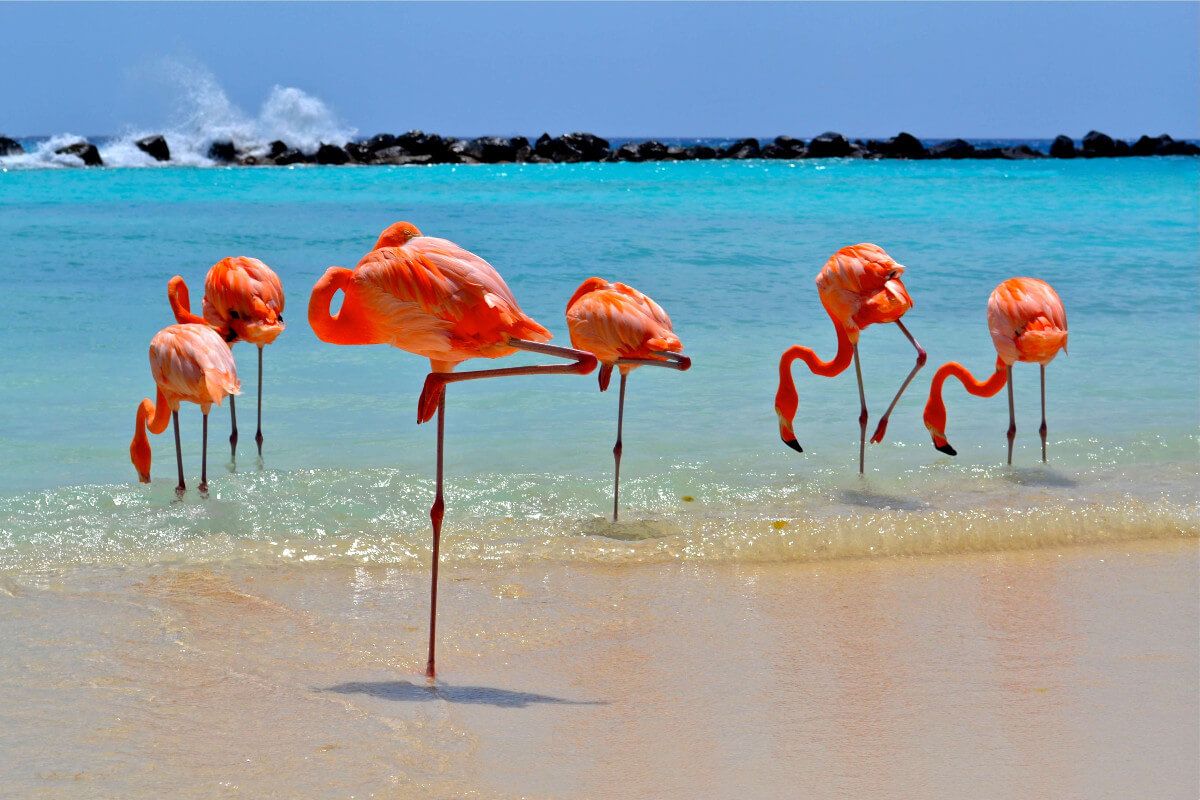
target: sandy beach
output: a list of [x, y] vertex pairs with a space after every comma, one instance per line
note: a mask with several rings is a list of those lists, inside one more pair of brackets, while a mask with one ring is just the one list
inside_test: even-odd
[[69, 572], [50, 579], [4, 579], [0, 619], [0, 752], [6, 753], [5, 790], [22, 797], [384, 797], [389, 798], [634, 797], [1191, 798], [1197, 792], [1197, 548], [1194, 539], [985, 554], [781, 564], [602, 566], [541, 565], [519, 569], [454, 568], [443, 573], [442, 673], [432, 688], [421, 676], [427, 575], [418, 570], [317, 565], [273, 568], [159, 568]]

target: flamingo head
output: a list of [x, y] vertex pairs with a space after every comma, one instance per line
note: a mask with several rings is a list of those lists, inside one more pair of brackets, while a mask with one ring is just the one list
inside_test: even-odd
[[419, 229], [411, 223], [402, 220], [391, 225], [383, 231], [372, 249], [376, 250], [387, 247], [402, 247], [410, 240], [423, 235]]
[[130, 446], [130, 457], [141, 483], [149, 483], [152, 458], [152, 451], [147, 438], [143, 431], [141, 437], [136, 435]]

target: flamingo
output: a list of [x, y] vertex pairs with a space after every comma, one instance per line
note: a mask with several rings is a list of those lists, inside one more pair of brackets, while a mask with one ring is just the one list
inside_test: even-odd
[[1040, 430], [1043, 463], [1047, 462], [1046, 383], [1046, 366], [1061, 351], [1066, 352], [1068, 335], [1065, 308], [1059, 296], [1049, 284], [1037, 278], [1013, 277], [1000, 283], [989, 297], [987, 315], [989, 329], [997, 354], [994, 373], [985, 381], [979, 381], [961, 364], [954, 362], [943, 364], [934, 374], [923, 417], [936, 449], [951, 456], [958, 454], [946, 439], [947, 412], [942, 396], [944, 382], [951, 376], [958, 378], [968, 393], [982, 397], [992, 397], [1007, 385], [1010, 423], [1007, 433], [1008, 449], [1007, 463], [1011, 466], [1016, 429], [1012, 383], [1014, 362], [1038, 363], [1040, 369], [1042, 418]]
[[[385, 229], [370, 252], [352, 270], [331, 266], [312, 289], [307, 318], [319, 340], [338, 345], [387, 344], [430, 359], [431, 367], [418, 402], [418, 425], [437, 415], [436, 493], [430, 512], [433, 536], [432, 547], [429, 642], [426, 677], [434, 679], [438, 569], [441, 527], [444, 516], [443, 478], [445, 387], [449, 383], [513, 375], [586, 374], [596, 368], [596, 358], [588, 352], [546, 344], [552, 334], [522, 311], [499, 273], [485, 260], [448, 240], [424, 236], [414, 224], [399, 221]], [[520, 350], [568, 359], [572, 363], [453, 372], [460, 363], [472, 358], [500, 358]], [[330, 302], [340, 289], [345, 295], [338, 314], [330, 314]]]
[[220, 404], [224, 397], [232, 397], [241, 391], [232, 352], [219, 335], [207, 326], [192, 324], [175, 324], [161, 330], [151, 340], [149, 351], [151, 371], [157, 386], [156, 401], [144, 398], [137, 408], [134, 435], [130, 445], [130, 457], [141, 482], [149, 483], [152, 454], [146, 431], [159, 434], [166, 430], [169, 412], [173, 421], [178, 473], [177, 495], [182, 496], [186, 489], [184, 478], [178, 419], [178, 410], [182, 400], [200, 405], [203, 416], [202, 474], [199, 490], [203, 496], [208, 490], [206, 473], [208, 416], [212, 403]]
[[[206, 277], [201, 317], [191, 313], [189, 292], [183, 278], [177, 275], [168, 282], [168, 298], [177, 322], [181, 324], [205, 324], [217, 331], [230, 347], [238, 341], [250, 342], [258, 347], [258, 397], [256, 442], [259, 456], [262, 457], [262, 386], [263, 348], [274, 341], [285, 328], [282, 315], [285, 299], [281, 281], [275, 272], [263, 262], [254, 258], [240, 256], [224, 258], [211, 267]], [[230, 404], [232, 430], [229, 438], [232, 458], [236, 459], [238, 436], [235, 401], [231, 395]]]
[[592, 277], [582, 283], [568, 303], [566, 315], [571, 341], [575, 348], [593, 353], [601, 363], [598, 376], [600, 392], [607, 390], [614, 367], [619, 367], [621, 376], [618, 407], [617, 436], [613, 452], [615, 460], [613, 522], [618, 521], [620, 463], [622, 452], [623, 410], [628, 374], [638, 366], [653, 366], [685, 371], [691, 367], [691, 359], [681, 354], [683, 345], [674, 332], [669, 316], [653, 299], [625, 284]]
[[831, 377], [841, 374], [853, 360], [857, 379], [861, 410], [859, 418], [860, 432], [859, 473], [864, 473], [866, 433], [868, 415], [858, 350], [859, 333], [869, 325], [877, 323], [895, 323], [917, 352], [916, 362], [881, 418], [871, 439], [873, 444], [882, 441], [891, 414], [905, 390], [926, 361], [928, 355], [901, 321], [901, 317], [914, 305], [900, 278], [905, 269], [876, 244], [862, 243], [841, 248], [827, 261], [815, 279], [821, 302], [834, 325], [838, 348], [832, 361], [823, 361], [808, 347], [794, 345], [782, 353], [779, 368], [779, 383], [775, 403], [781, 438], [788, 447], [803, 453], [793, 429], [793, 420], [798, 409], [798, 397], [791, 371], [792, 362], [802, 360], [814, 374]]

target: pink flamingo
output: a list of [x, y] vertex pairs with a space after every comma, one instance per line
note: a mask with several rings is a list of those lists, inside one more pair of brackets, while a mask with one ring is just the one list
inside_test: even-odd
[[152, 454], [146, 431], [156, 434], [166, 431], [168, 410], [173, 420], [178, 473], [177, 495], [182, 496], [186, 489], [184, 478], [178, 418], [178, 409], [182, 401], [199, 404], [203, 415], [202, 475], [199, 490], [204, 495], [208, 490], [206, 470], [208, 417], [211, 405], [240, 392], [240, 385], [231, 351], [219, 335], [207, 326], [191, 324], [176, 324], [163, 329], [154, 336], [150, 343], [149, 356], [151, 371], [157, 387], [156, 401], [143, 399], [137, 409], [134, 435], [130, 445], [130, 456], [141, 482], [149, 482]]
[[951, 456], [958, 454], [946, 439], [947, 414], [942, 394], [945, 381], [953, 375], [971, 395], [991, 398], [1007, 385], [1010, 423], [1007, 433], [1008, 449], [1007, 463], [1011, 466], [1016, 429], [1012, 383], [1014, 362], [1038, 363], [1040, 369], [1042, 418], [1040, 430], [1043, 463], [1047, 462], [1046, 383], [1046, 367], [1060, 351], [1066, 352], [1068, 333], [1064, 304], [1052, 287], [1042, 280], [1017, 276], [1000, 283], [989, 297], [987, 313], [989, 330], [997, 353], [995, 371], [986, 381], [979, 381], [962, 365], [956, 362], [944, 363], [934, 375], [923, 417], [936, 449]]
[[655, 301], [630, 286], [593, 277], [582, 283], [568, 303], [566, 315], [572, 343], [578, 349], [593, 353], [602, 365], [598, 375], [600, 392], [607, 390], [614, 367], [619, 368], [621, 376], [618, 409], [617, 439], [613, 451], [615, 460], [613, 522], [618, 521], [620, 463], [622, 452], [623, 409], [625, 398], [627, 377], [632, 370], [640, 366], [653, 366], [685, 371], [691, 367], [691, 360], [682, 354], [683, 345], [674, 332], [669, 316]]
[[[445, 385], [456, 382], [515, 375], [588, 374], [596, 367], [596, 358], [588, 352], [546, 344], [552, 334], [522, 311], [499, 273], [485, 260], [448, 240], [425, 236], [411, 223], [397, 222], [386, 229], [372, 249], [353, 270], [331, 266], [313, 288], [308, 309], [309, 322], [320, 340], [339, 345], [388, 344], [429, 359], [432, 364], [418, 402], [418, 425], [437, 415], [436, 497], [430, 512], [433, 532], [429, 642], [426, 676], [434, 678], [438, 566], [441, 528], [444, 515], [443, 480]], [[455, 367], [471, 358], [500, 358], [520, 350], [564, 358], [572, 363], [482, 370], [455, 374]], [[339, 290], [345, 295], [338, 314], [330, 314], [330, 302]]]

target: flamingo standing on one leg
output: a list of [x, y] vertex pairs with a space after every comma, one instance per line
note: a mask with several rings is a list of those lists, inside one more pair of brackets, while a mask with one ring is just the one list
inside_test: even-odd
[[979, 381], [961, 364], [954, 362], [943, 364], [934, 375], [924, 413], [924, 422], [932, 437], [937, 450], [952, 456], [958, 454], [946, 439], [947, 412], [942, 396], [943, 385], [950, 376], [958, 378], [969, 393], [981, 397], [992, 397], [1007, 385], [1010, 423], [1007, 433], [1008, 447], [1007, 463], [1011, 466], [1016, 429], [1012, 382], [1013, 364], [1017, 362], [1038, 363], [1040, 368], [1042, 419], [1040, 429], [1043, 464], [1047, 459], [1047, 438], [1045, 380], [1045, 367], [1061, 351], [1066, 352], [1068, 334], [1065, 309], [1061, 300], [1053, 288], [1042, 280], [1017, 276], [1002, 282], [990, 295], [988, 305], [988, 325], [997, 354], [995, 372], [985, 381]]
[[[283, 316], [285, 298], [281, 282], [276, 273], [262, 261], [248, 257], [227, 257], [216, 263], [207, 273], [202, 307], [203, 318], [191, 313], [188, 289], [182, 277], [176, 275], [168, 282], [168, 298], [177, 321], [182, 324], [206, 324], [215, 329], [230, 346], [239, 341], [250, 342], [258, 347], [258, 399], [256, 440], [258, 455], [262, 456], [262, 390], [263, 348], [274, 341], [284, 329]], [[235, 402], [231, 396], [230, 405], [232, 428], [230, 436], [231, 455], [235, 460], [238, 437]]]
[[149, 356], [151, 371], [157, 386], [156, 402], [143, 398], [137, 409], [134, 435], [130, 445], [130, 456], [142, 483], [149, 482], [152, 454], [146, 431], [156, 434], [162, 433], [167, 427], [169, 411], [173, 420], [179, 482], [175, 492], [181, 497], [186, 489], [184, 478], [178, 419], [178, 411], [181, 400], [200, 405], [203, 416], [202, 472], [199, 490], [203, 495], [208, 491], [206, 470], [208, 415], [212, 403], [220, 404], [225, 396], [233, 397], [241, 391], [235, 363], [229, 348], [217, 333], [207, 326], [192, 324], [176, 324], [163, 329], [154, 336], [150, 343]]
[[798, 396], [791, 373], [791, 364], [801, 359], [814, 374], [832, 377], [844, 371], [853, 360], [857, 379], [861, 409], [859, 474], [864, 472], [866, 432], [868, 416], [857, 344], [861, 330], [874, 323], [895, 323], [917, 351], [916, 362], [881, 418], [871, 439], [873, 443], [882, 441], [890, 415], [904, 392], [925, 362], [928, 355], [899, 319], [914, 305], [900, 278], [906, 268], [895, 262], [881, 247], [864, 243], [841, 248], [827, 261], [815, 279], [821, 302], [834, 324], [838, 347], [834, 360], [824, 362], [808, 347], [794, 345], [782, 353], [779, 369], [779, 383], [775, 403], [781, 438], [785, 444], [798, 452], [803, 452], [793, 429], [793, 420], [798, 409]]
[[[445, 385], [455, 382], [513, 375], [588, 373], [596, 367], [596, 358], [587, 352], [545, 344], [552, 335], [522, 311], [502, 278], [487, 261], [447, 240], [424, 236], [413, 224], [401, 222], [389, 226], [354, 270], [331, 266], [313, 288], [308, 309], [309, 321], [318, 338], [328, 343], [346, 345], [387, 344], [430, 359], [431, 368], [418, 402], [418, 424], [437, 416], [436, 496], [430, 512], [433, 532], [429, 642], [426, 676], [435, 676], [435, 650], [437, 583], [441, 526], [444, 514], [443, 475]], [[498, 358], [521, 350], [569, 359], [573, 363], [481, 370], [454, 374], [456, 365], [473, 357]], [[345, 294], [339, 313], [330, 315], [330, 302], [339, 289]]]
[[582, 282], [567, 305], [566, 316], [572, 343], [576, 348], [593, 353], [601, 363], [599, 374], [600, 392], [608, 388], [614, 366], [621, 372], [618, 411], [617, 437], [613, 452], [615, 460], [613, 522], [618, 520], [620, 463], [622, 452], [623, 411], [627, 377], [632, 370], [640, 366], [654, 366], [685, 371], [691, 367], [691, 359], [681, 354], [683, 345], [673, 331], [670, 317], [655, 301], [630, 286], [593, 277]]

